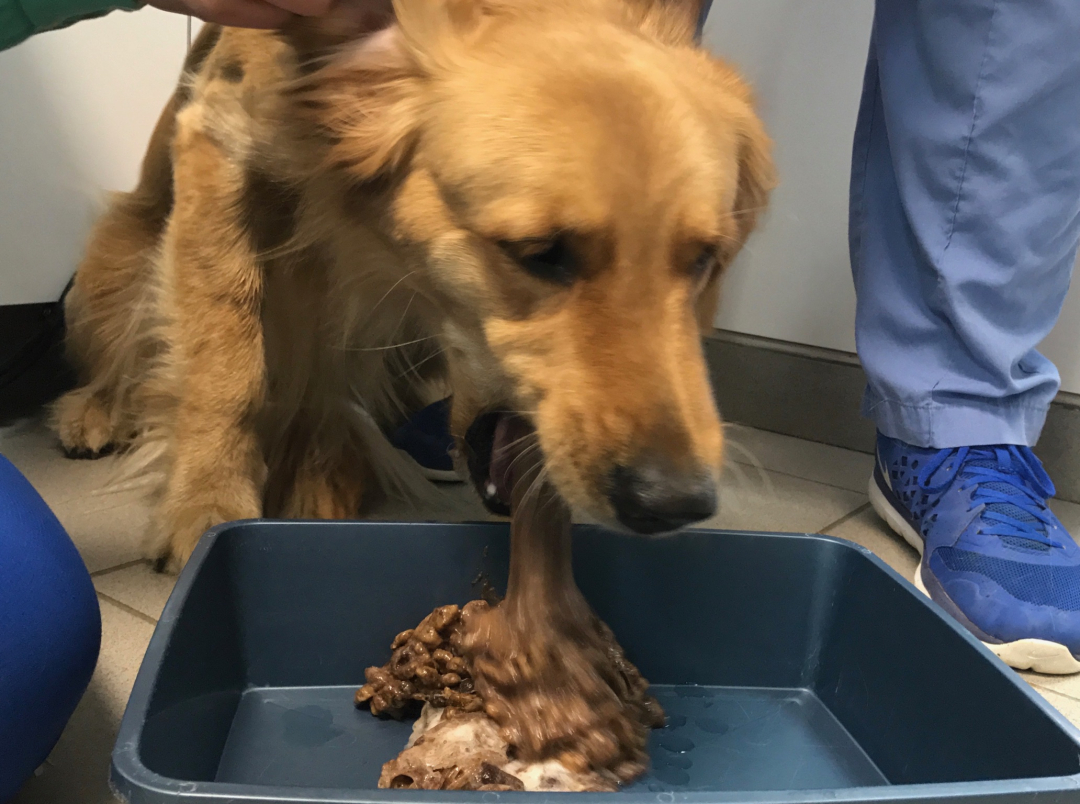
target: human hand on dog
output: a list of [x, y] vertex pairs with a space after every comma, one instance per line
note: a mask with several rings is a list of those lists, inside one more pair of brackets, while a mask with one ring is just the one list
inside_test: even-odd
[[[317, 17], [326, 14], [334, 4], [334, 0], [149, 0], [149, 4], [161, 10], [194, 16], [205, 21], [234, 27], [261, 28], [269, 29], [283, 27], [296, 17]], [[386, 4], [377, 0], [350, 0], [352, 5], [370, 5], [374, 8]]]

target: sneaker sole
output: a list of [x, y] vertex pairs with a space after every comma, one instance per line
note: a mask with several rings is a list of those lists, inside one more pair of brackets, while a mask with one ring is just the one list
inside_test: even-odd
[[[1001, 644], [982, 643], [1008, 665], [1016, 670], [1027, 670], [1050, 675], [1067, 675], [1080, 673], [1080, 663], [1064, 645], [1041, 639], [1025, 639]], [[883, 495], [872, 476], [868, 490], [869, 499], [874, 510], [889, 527], [923, 556], [924, 544], [919, 535], [893, 507]], [[929, 598], [930, 594], [922, 578], [922, 566], [921, 561], [912, 582], [918, 590]]]
[[426, 467], [419, 463], [408, 451], [399, 448], [397, 451], [415, 465], [420, 471], [425, 478], [431, 481], [445, 483], [462, 483], [467, 482], [454, 470], [440, 470]]
[[440, 470], [432, 469], [421, 466], [421, 472], [426, 479], [436, 482], [445, 483], [463, 483], [467, 482], [455, 471], [451, 470]]

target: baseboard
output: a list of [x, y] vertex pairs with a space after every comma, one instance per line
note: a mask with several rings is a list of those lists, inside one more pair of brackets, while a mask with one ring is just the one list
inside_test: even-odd
[[[874, 426], [859, 414], [865, 378], [856, 355], [719, 330], [706, 340], [706, 354], [718, 403], [726, 420], [757, 428], [863, 452], [874, 452]], [[1052, 405], [1039, 445], [1035, 449], [1057, 487], [1058, 498], [1080, 503], [1080, 404], [1079, 395], [1061, 393]]]

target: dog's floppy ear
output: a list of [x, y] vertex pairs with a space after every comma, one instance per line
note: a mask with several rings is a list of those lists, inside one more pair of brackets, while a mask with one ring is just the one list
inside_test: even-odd
[[738, 248], [742, 246], [756, 227], [760, 217], [767, 205], [769, 196], [777, 181], [775, 167], [772, 157], [772, 143], [765, 131], [762, 123], [752, 107], [748, 107], [748, 113], [742, 122], [740, 133], [739, 172], [738, 188], [733, 213], [736, 217], [738, 236]]
[[466, 45], [470, 34], [479, 28], [485, 14], [486, 0], [388, 0], [381, 10], [360, 0], [341, 0], [324, 18], [299, 21], [286, 35], [297, 49], [302, 75], [293, 88], [296, 112], [323, 133], [328, 145], [328, 161], [331, 166], [345, 171], [360, 182], [393, 173], [408, 157], [419, 136], [426, 85]]
[[404, 44], [399, 26], [393, 25], [353, 43], [302, 76], [291, 89], [293, 118], [284, 121], [286, 125], [299, 122], [298, 131], [318, 131], [326, 147], [325, 159], [327, 167], [343, 172], [356, 182], [364, 182], [394, 171], [411, 152], [419, 132], [420, 114], [424, 90], [424, 73]]
[[772, 155], [772, 144], [755, 109], [751, 92], [736, 74], [714, 61], [714, 65], [721, 68], [722, 79], [729, 90], [733, 90], [742, 108], [735, 113], [738, 148], [738, 176], [736, 194], [731, 213], [735, 230], [734, 238], [723, 244], [719, 258], [720, 267], [701, 294], [697, 306], [698, 322], [703, 331], [711, 330], [719, 303], [721, 278], [755, 229], [767, 206], [770, 194], [778, 181]]
[[710, 93], [717, 103], [713, 109], [721, 125], [733, 126], [736, 137], [739, 173], [736, 196], [732, 211], [736, 225], [736, 237], [733, 242], [732, 257], [737, 253], [756, 226], [777, 180], [772, 154], [772, 142], [757, 111], [757, 103], [751, 88], [737, 70], [722, 60], [710, 55], [702, 54], [715, 94]]

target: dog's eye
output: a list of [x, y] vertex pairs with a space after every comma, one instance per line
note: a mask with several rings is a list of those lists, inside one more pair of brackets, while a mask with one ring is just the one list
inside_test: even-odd
[[703, 280], [707, 278], [711, 275], [717, 264], [717, 252], [716, 247], [711, 245], [703, 248], [691, 266], [691, 275], [696, 280]]
[[498, 244], [505, 252], [530, 274], [539, 279], [556, 284], [569, 285], [576, 276], [576, 261], [573, 253], [563, 236], [552, 239], [535, 239], [519, 241], [502, 241]]

